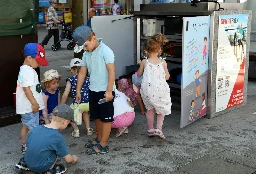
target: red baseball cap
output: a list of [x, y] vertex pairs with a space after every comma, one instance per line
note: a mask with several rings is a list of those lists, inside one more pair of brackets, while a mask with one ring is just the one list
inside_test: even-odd
[[47, 66], [48, 64], [48, 62], [45, 56], [45, 51], [44, 49], [40, 44], [36, 43], [29, 43], [25, 45], [24, 50], [24, 54], [27, 56], [32, 56], [30, 57], [35, 58], [38, 63], [43, 66]]

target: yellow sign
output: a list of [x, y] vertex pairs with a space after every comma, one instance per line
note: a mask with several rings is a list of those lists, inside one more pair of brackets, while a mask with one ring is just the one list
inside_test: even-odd
[[64, 15], [64, 19], [65, 23], [72, 23], [72, 13], [70, 12], [65, 12]]

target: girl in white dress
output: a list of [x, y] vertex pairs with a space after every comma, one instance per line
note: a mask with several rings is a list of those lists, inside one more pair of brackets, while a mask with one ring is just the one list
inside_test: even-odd
[[[147, 119], [148, 127], [147, 133], [148, 131], [148, 136], [158, 136], [164, 139], [165, 137], [162, 131], [162, 127], [165, 115], [171, 115], [171, 108], [172, 102], [171, 104], [170, 90], [169, 86], [166, 81], [170, 78], [170, 75], [167, 68], [167, 63], [163, 60], [158, 57], [161, 52], [161, 47], [163, 43], [162, 41], [166, 39], [164, 35], [158, 33], [158, 37], [153, 37], [147, 41], [145, 50], [149, 58], [138, 62], [140, 67], [137, 73], [139, 77], [143, 75], [143, 78], [141, 86], [141, 95], [147, 111], [146, 115]], [[156, 128], [154, 128], [154, 117], [157, 113], [157, 121]]]

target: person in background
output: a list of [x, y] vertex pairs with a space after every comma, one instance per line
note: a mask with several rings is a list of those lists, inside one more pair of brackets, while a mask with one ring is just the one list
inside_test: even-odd
[[92, 20], [93, 16], [96, 16], [96, 9], [94, 8], [90, 8], [88, 11], [88, 15], [89, 19], [87, 21], [87, 26], [91, 28], [91, 18]]
[[120, 5], [118, 4], [118, 0], [114, 0], [114, 4], [115, 3], [112, 8], [112, 11], [113, 15], [120, 15], [121, 9], [120, 10]]
[[51, 0], [49, 1], [51, 5], [48, 9], [47, 16], [47, 21], [46, 21], [48, 33], [45, 37], [41, 43], [42, 46], [47, 45], [51, 37], [54, 36], [54, 44], [57, 44], [59, 40], [59, 33], [58, 24], [61, 22], [58, 20], [58, 16], [55, 9], [57, 4], [57, 1], [55, 0]]

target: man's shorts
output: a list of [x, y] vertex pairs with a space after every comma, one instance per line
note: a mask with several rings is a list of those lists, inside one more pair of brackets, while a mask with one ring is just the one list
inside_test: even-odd
[[99, 119], [103, 122], [111, 122], [113, 121], [114, 109], [113, 103], [115, 95], [114, 91], [113, 93], [112, 91], [113, 98], [111, 101], [103, 103], [104, 104], [98, 104], [99, 100], [104, 98], [105, 91], [96, 92], [92, 91], [90, 91], [89, 96], [89, 103], [90, 117], [93, 119]]
[[30, 129], [30, 130], [38, 126], [39, 126], [39, 112], [34, 112], [36, 113], [31, 112], [31, 113], [22, 114], [21, 117], [22, 117], [21, 120], [23, 124], [24, 125]]

